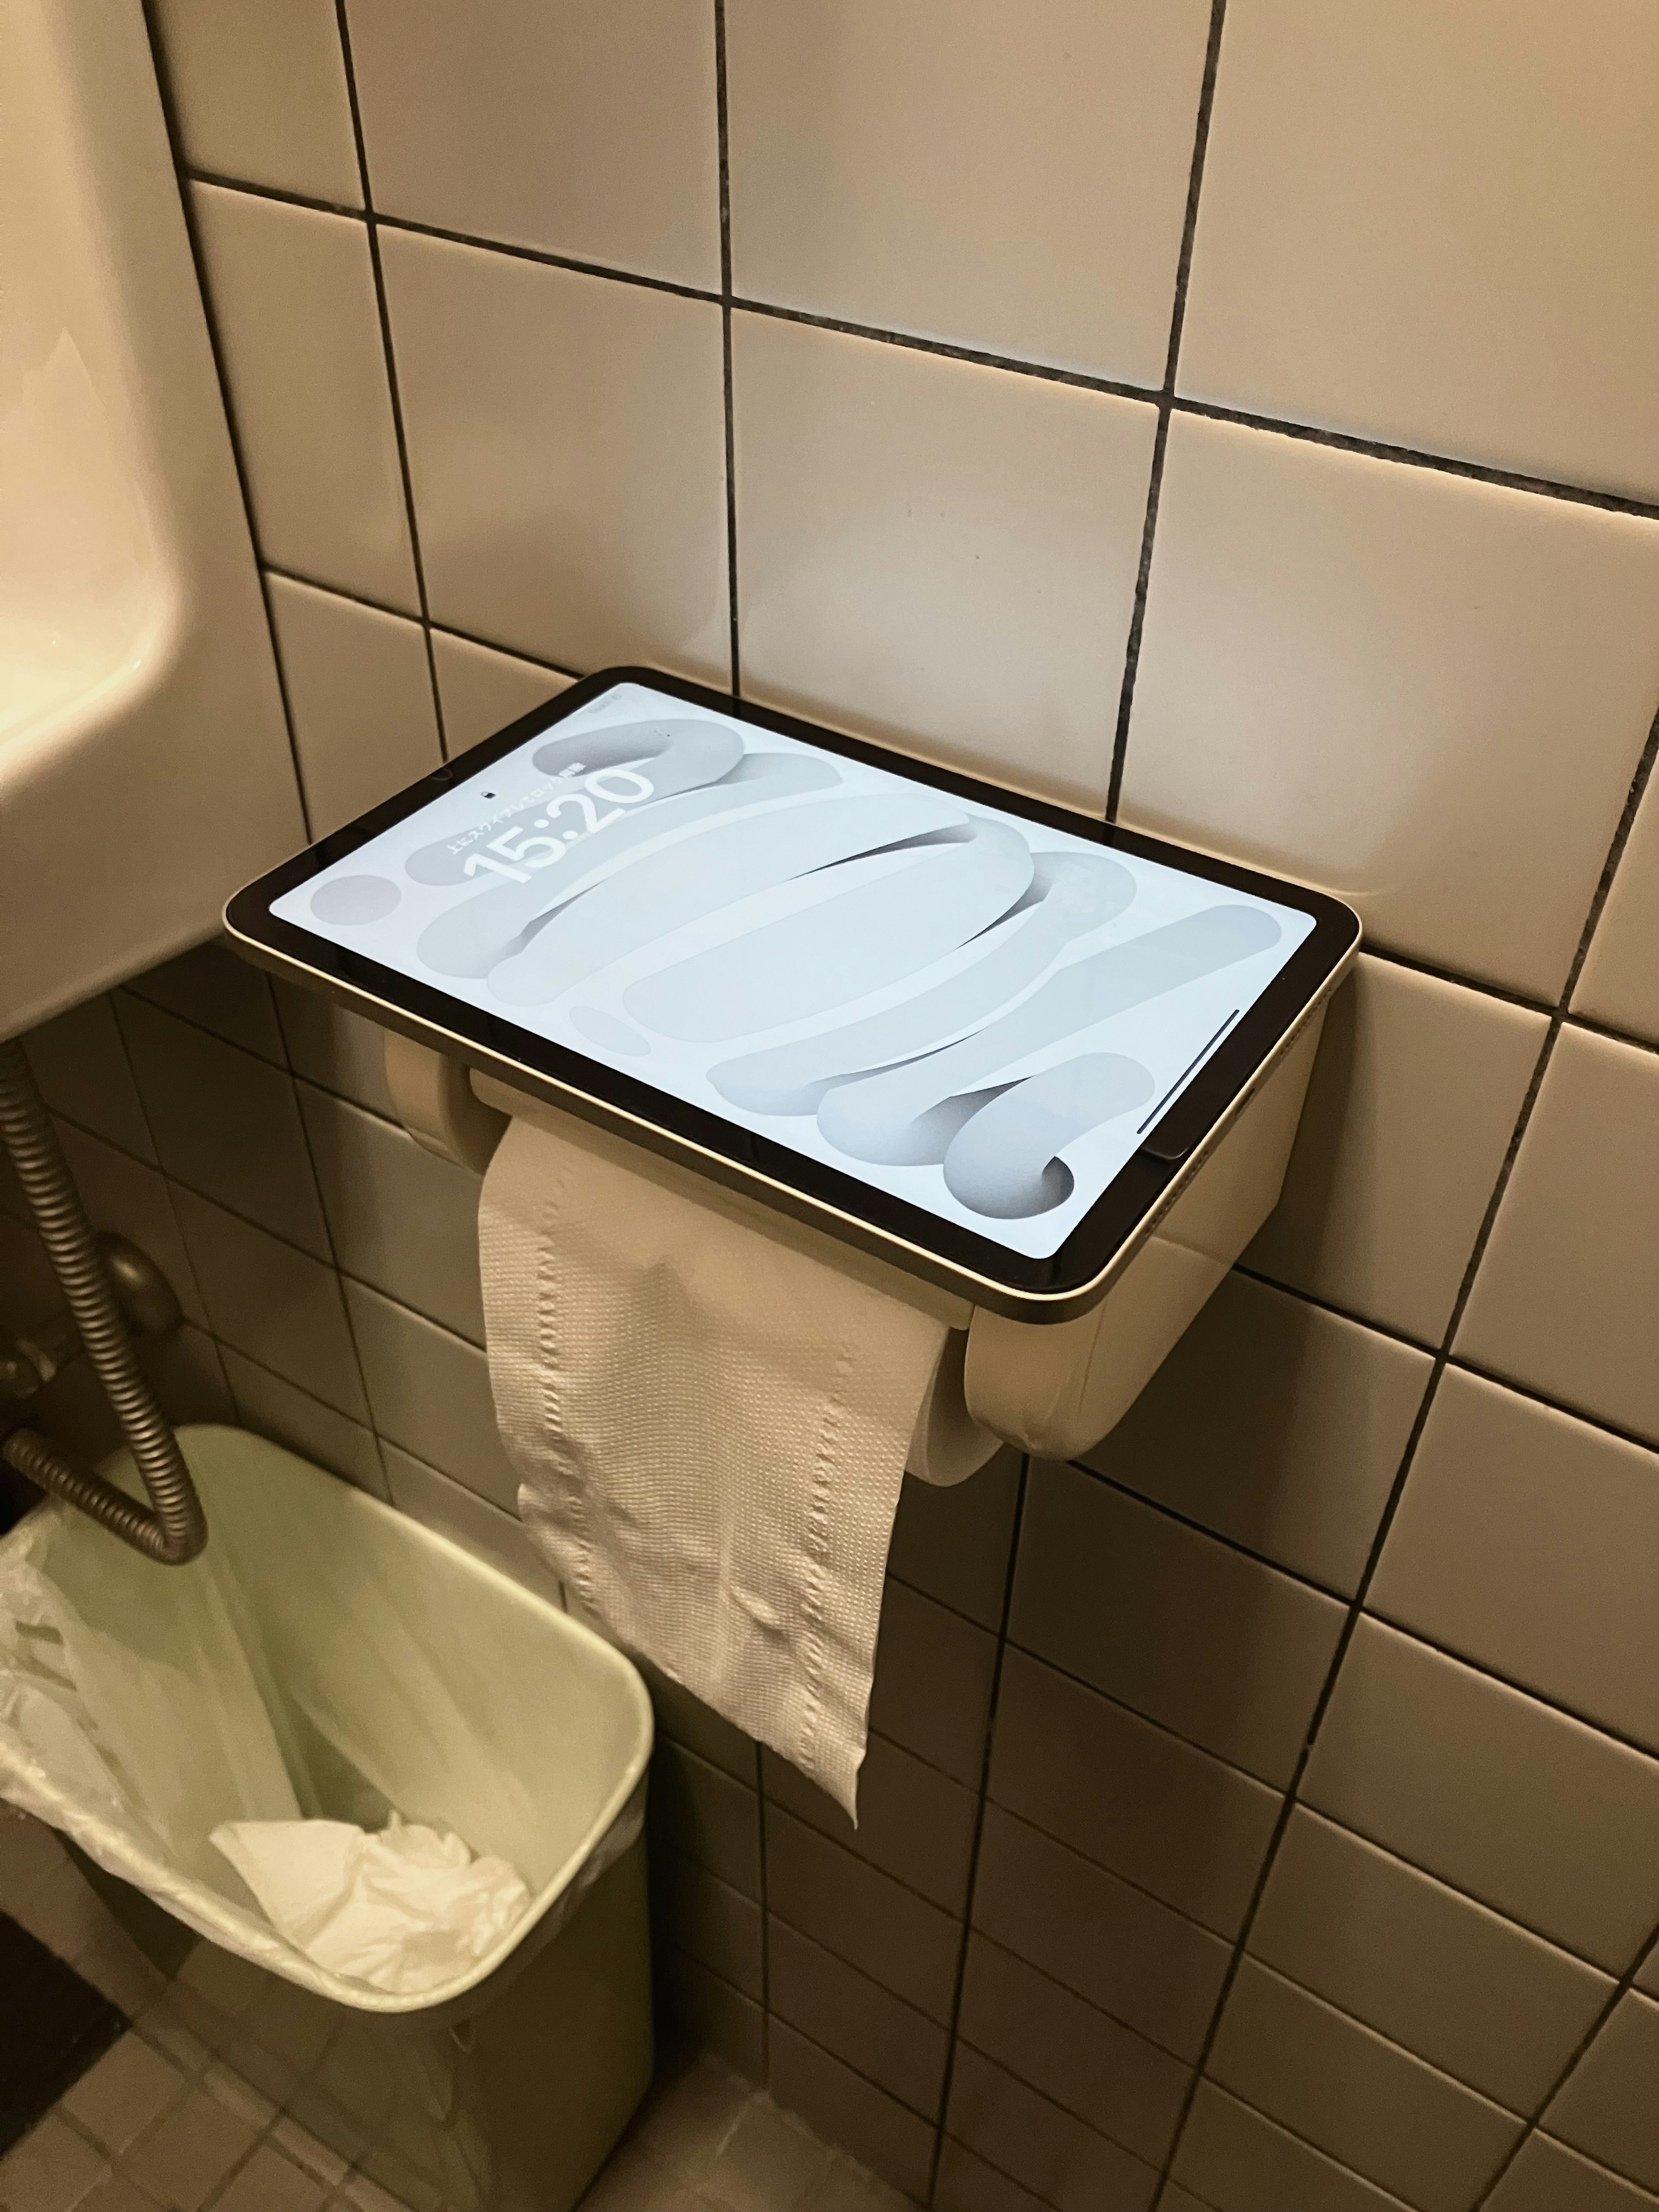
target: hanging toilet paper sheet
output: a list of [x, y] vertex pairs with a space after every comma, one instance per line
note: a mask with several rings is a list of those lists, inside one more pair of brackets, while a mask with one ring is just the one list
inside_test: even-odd
[[854, 1814], [886, 1558], [908, 1445], [948, 1336], [946, 1323], [820, 1258], [757, 1231], [668, 1181], [641, 1174], [617, 1154], [515, 1118], [490, 1163], [481, 1201], [481, 1246], [490, 1373], [503, 1440], [519, 1474], [521, 1517], [579, 1610], [807, 1775]]

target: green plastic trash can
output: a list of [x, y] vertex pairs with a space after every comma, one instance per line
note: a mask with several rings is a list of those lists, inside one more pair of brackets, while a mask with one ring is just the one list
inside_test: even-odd
[[[653, 2057], [643, 1805], [653, 1719], [643, 1682], [627, 1659], [558, 1608], [416, 1522], [265, 1441], [236, 1430], [198, 1426], [179, 1435], [210, 1522], [209, 1551], [188, 1567], [161, 1571], [70, 1510], [46, 1501], [0, 1543], [0, 1793], [66, 1832], [92, 1880], [172, 1985], [193, 2029], [232, 2068], [416, 2212], [568, 2212], [602, 2162], [648, 2086]], [[303, 1814], [380, 1827], [393, 1809], [510, 1861], [531, 1890], [530, 1909], [469, 1972], [417, 1997], [392, 1996], [320, 1968], [277, 1936], [205, 1837], [213, 1824], [248, 1809], [227, 1799], [241, 1747], [213, 1698], [246, 1658]], [[100, 1791], [93, 1769], [41, 1755], [40, 1697], [88, 1723], [119, 1775], [149, 1766], [129, 1796]], [[49, 1583], [52, 1603], [19, 1626], [21, 1565]]]

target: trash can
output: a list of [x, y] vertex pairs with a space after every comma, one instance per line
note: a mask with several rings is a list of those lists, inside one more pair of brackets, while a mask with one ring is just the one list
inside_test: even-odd
[[[46, 1501], [0, 1542], [0, 1794], [65, 1832], [101, 1893], [161, 1971], [201, 2039], [304, 2126], [418, 2212], [563, 2212], [574, 2204], [645, 2093], [653, 2059], [642, 1814], [653, 1717], [642, 1680], [626, 1658], [556, 1607], [402, 1514], [264, 1440], [230, 1428], [194, 1427], [179, 1437], [210, 1522], [209, 1550], [190, 1566], [162, 1571], [71, 1510]], [[416, 1996], [394, 1995], [319, 1966], [276, 1932], [206, 1836], [219, 1820], [262, 1815], [250, 1698], [262, 1704], [301, 1814], [380, 1827], [392, 1814], [449, 1831], [517, 1868], [530, 1892], [530, 1907], [466, 1972]]]

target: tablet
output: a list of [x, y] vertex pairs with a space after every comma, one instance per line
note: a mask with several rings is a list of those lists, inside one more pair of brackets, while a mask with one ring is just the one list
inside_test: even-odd
[[994, 1310], [1036, 1320], [1081, 1311], [1354, 955], [1359, 927], [1350, 908], [1323, 894], [1138, 835], [657, 672], [623, 668], [596, 673], [236, 895], [226, 927], [248, 956], [537, 1095], [635, 1136]]

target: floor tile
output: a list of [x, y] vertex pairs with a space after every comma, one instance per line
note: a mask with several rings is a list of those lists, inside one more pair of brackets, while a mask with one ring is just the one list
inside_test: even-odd
[[699, 2182], [702, 2194], [731, 2212], [796, 2212], [826, 2172], [831, 2156], [827, 2148], [798, 2123], [763, 2098], [750, 2102]]
[[198, 2212], [252, 2144], [258, 2131], [198, 2088], [191, 2090], [125, 2158], [125, 2172], [138, 2186], [171, 2212]]
[[262, 2144], [215, 2201], [214, 2212], [315, 2212], [327, 2193], [326, 2185], [268, 2144]]
[[100, 2154], [55, 2113], [50, 2113], [0, 2163], [0, 2201], [9, 2212], [71, 2212], [110, 2171]]
[[137, 2035], [130, 2032], [63, 2097], [64, 2110], [100, 2145], [112, 2154], [119, 2153], [185, 2088], [185, 2077], [174, 2065]]

